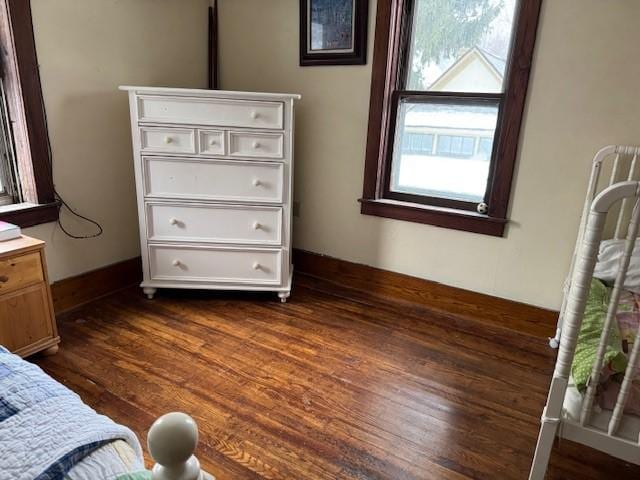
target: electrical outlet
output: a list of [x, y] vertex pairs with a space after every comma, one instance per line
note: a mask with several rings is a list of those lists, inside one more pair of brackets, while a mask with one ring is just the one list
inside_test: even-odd
[[300, 202], [298, 201], [293, 201], [293, 205], [292, 212], [294, 217], [299, 218], [300, 216]]

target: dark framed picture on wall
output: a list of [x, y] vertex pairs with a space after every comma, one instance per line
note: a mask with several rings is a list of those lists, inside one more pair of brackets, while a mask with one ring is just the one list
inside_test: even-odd
[[300, 0], [300, 66], [338, 65], [359, 65], [366, 64], [368, 9], [369, 0]]

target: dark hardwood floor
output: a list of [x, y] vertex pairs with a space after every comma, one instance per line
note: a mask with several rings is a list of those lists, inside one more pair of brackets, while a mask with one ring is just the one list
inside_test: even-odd
[[[290, 303], [280, 304], [275, 295], [164, 291], [154, 301], [145, 300], [138, 288], [131, 288], [89, 304], [60, 318], [61, 349], [56, 356], [33, 359], [51, 375], [78, 393], [93, 408], [132, 428], [145, 444], [147, 429], [157, 416], [178, 409], [192, 415], [200, 425], [200, 443], [197, 454], [205, 468], [221, 479], [526, 479], [553, 364], [553, 355], [545, 339], [512, 331], [490, 322], [434, 313], [406, 302], [394, 303], [298, 274]], [[638, 478], [640, 469], [578, 445], [563, 441], [554, 451], [549, 479], [577, 479]]]

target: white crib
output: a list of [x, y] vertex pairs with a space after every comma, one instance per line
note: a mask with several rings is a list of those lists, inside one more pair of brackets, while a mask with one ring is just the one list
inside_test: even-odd
[[[599, 151], [595, 156], [579, 231], [558, 323], [556, 337], [550, 341], [551, 345], [560, 347], [547, 401], [542, 416], [542, 422], [529, 480], [543, 480], [556, 435], [597, 449], [632, 463], [640, 464], [640, 417], [622, 414], [630, 393], [634, 372], [640, 360], [640, 341], [634, 341], [622, 383], [613, 411], [595, 412], [594, 403], [604, 360], [606, 347], [616, 314], [629, 264], [640, 226], [640, 182], [637, 178], [639, 147], [621, 146], [608, 146]], [[579, 411], [571, 415], [567, 406], [570, 395], [578, 392], [568, 391], [572, 364], [601, 241], [605, 238], [625, 239], [624, 249], [611, 294], [604, 324], [590, 378], [584, 395], [579, 402]], [[607, 173], [608, 179], [602, 187], [603, 171]]]

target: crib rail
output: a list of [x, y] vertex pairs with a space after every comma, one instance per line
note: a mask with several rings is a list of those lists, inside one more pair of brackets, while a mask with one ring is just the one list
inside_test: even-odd
[[[564, 287], [563, 301], [561, 305], [555, 337], [550, 339], [549, 343], [552, 348], [558, 348], [568, 301], [568, 294], [575, 272], [575, 268], [579, 247], [583, 243], [590, 207], [598, 194], [622, 179], [629, 181], [639, 180], [638, 158], [640, 154], [640, 146], [616, 145], [609, 145], [598, 151], [594, 157], [588, 184], [575, 246], [571, 261], [568, 275]], [[617, 214], [613, 238], [621, 239], [625, 233], [624, 229], [626, 216], [629, 208], [629, 199], [623, 199]], [[612, 159], [608, 181], [602, 181], [601, 175], [609, 166], [607, 162]], [[630, 157], [630, 162], [624, 162], [625, 157]]]
[[[585, 430], [585, 439], [596, 431], [591, 421], [597, 389], [608, 342], [633, 250], [640, 228], [640, 181], [626, 181], [611, 184], [595, 196], [589, 207], [584, 226], [581, 230], [572, 269], [572, 277], [563, 311], [564, 321], [557, 360], [546, 405], [542, 417], [542, 423], [529, 480], [543, 480], [554, 441], [560, 424], [566, 421], [562, 417], [562, 410], [583, 317], [600, 246], [608, 216], [625, 200], [633, 203], [633, 210], [627, 227], [624, 253], [620, 261], [598, 349], [586, 393], [583, 400], [579, 424], [570, 423], [573, 430], [576, 426]], [[598, 432], [613, 441], [620, 424], [628, 397], [634, 373], [640, 360], [640, 341], [635, 341], [620, 391], [606, 432]], [[636, 446], [640, 449], [640, 440], [636, 438]], [[639, 151], [635, 150], [631, 154], [638, 155]], [[620, 220], [616, 219], [617, 230]]]

